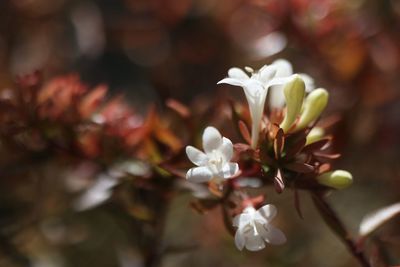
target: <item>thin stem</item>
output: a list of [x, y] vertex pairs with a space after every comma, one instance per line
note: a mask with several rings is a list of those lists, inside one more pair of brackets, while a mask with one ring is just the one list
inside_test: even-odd
[[251, 141], [251, 146], [254, 150], [257, 146], [259, 136], [260, 124], [260, 122], [253, 121], [252, 124]]
[[368, 260], [363, 250], [351, 236], [346, 228], [344, 224], [330, 205], [325, 199], [322, 194], [312, 194], [313, 201], [319, 212], [327, 224], [335, 234], [339, 237], [341, 241], [345, 244], [349, 251], [359, 263], [363, 267], [372, 267]]

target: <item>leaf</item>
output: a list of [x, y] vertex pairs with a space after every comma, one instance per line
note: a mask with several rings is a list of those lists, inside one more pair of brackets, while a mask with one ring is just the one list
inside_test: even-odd
[[260, 147], [259, 153], [259, 157], [262, 163], [268, 165], [269, 167], [273, 167], [276, 166], [276, 163], [274, 159], [268, 155], [268, 144], [265, 140], [261, 142]]
[[293, 171], [300, 173], [309, 173], [314, 171], [314, 167], [311, 165], [306, 163], [294, 162], [292, 163], [288, 163], [284, 165], [285, 168], [290, 170]]
[[307, 153], [313, 152], [317, 150], [321, 150], [325, 148], [330, 143], [331, 139], [330, 138], [326, 138], [315, 142], [308, 145], [303, 148], [302, 152]]
[[304, 147], [306, 143], [306, 138], [304, 137], [302, 138], [301, 138], [295, 143], [289, 146], [289, 148], [287, 149], [285, 157], [288, 159], [293, 157], [301, 151]]
[[275, 189], [277, 192], [278, 193], [282, 193], [285, 187], [284, 181], [282, 173], [280, 169], [277, 169], [276, 176], [275, 174], [274, 181]]
[[[235, 127], [235, 129], [241, 137], [243, 137], [239, 124], [240, 121], [242, 121], [242, 118], [238, 111], [236, 110], [234, 102], [231, 100], [229, 100], [229, 105], [231, 109], [231, 112], [233, 124]], [[242, 140], [246, 142], [248, 141], [246, 140]]]
[[261, 206], [265, 201], [265, 196], [263, 195], [259, 195], [257, 196], [243, 200], [242, 205], [243, 209], [249, 206], [252, 206], [257, 208], [261, 207]]
[[331, 164], [327, 163], [323, 163], [325, 164], [321, 164], [318, 168], [318, 173], [322, 173], [327, 172], [331, 170]]
[[400, 202], [380, 209], [374, 212], [369, 214], [363, 218], [360, 224], [359, 230], [359, 234], [362, 236], [367, 236], [373, 232], [378, 228], [391, 219], [397, 215], [400, 214]]
[[191, 114], [189, 108], [183, 104], [178, 101], [174, 99], [167, 99], [166, 102], [166, 106], [174, 111], [183, 118], [187, 119], [188, 118], [189, 118]]
[[251, 138], [250, 133], [247, 126], [246, 125], [241, 119], [238, 123], [238, 127], [241, 134], [241, 135], [245, 141], [249, 144], [251, 144]]
[[84, 96], [82, 100], [80, 102], [78, 108], [81, 117], [86, 118], [93, 114], [98, 108], [101, 103], [104, 99], [107, 92], [107, 87], [103, 85], [100, 85], [94, 89]]
[[223, 196], [223, 194], [221, 186], [219, 184], [212, 181], [211, 181], [208, 183], [208, 187], [211, 193], [216, 196], [220, 198], [224, 197]]
[[248, 144], [240, 143], [237, 143], [233, 144], [234, 149], [239, 152], [241, 152], [239, 153], [245, 152], [252, 149]]
[[274, 143], [274, 147], [275, 157], [276, 159], [280, 158], [284, 147], [285, 139], [283, 130], [280, 128], [277, 132], [275, 136]]
[[342, 155], [338, 153], [334, 154], [328, 154], [316, 152], [314, 152], [313, 155], [319, 159], [325, 160], [328, 159], [330, 160], [339, 158]]

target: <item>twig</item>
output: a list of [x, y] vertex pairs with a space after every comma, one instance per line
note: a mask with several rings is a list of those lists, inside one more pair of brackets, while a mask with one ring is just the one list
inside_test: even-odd
[[371, 265], [366, 257], [362, 248], [358, 246], [356, 242], [350, 235], [348, 231], [345, 227], [343, 222], [340, 219], [336, 213], [325, 199], [322, 194], [312, 194], [312, 198], [315, 205], [321, 215], [327, 224], [335, 234], [339, 237], [341, 241], [345, 244], [349, 251], [359, 263], [363, 267], [371, 267]]

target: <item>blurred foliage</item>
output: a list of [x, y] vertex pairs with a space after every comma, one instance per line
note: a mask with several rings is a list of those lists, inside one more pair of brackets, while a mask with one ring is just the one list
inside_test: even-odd
[[[226, 126], [229, 107], [219, 102], [219, 96], [228, 95], [234, 99], [241, 93], [223, 87], [216, 92], [216, 82], [222, 78], [230, 66], [261, 65], [279, 57], [290, 59], [297, 70], [310, 74], [324, 87], [329, 89], [331, 98], [327, 114], [342, 114], [342, 118], [333, 129], [333, 150], [342, 152], [343, 158], [334, 166], [350, 170], [355, 178], [354, 187], [332, 195], [329, 200], [355, 233], [364, 214], [399, 201], [400, 155], [400, 82], [400, 2], [395, 0], [226, 0], [8, 0], [0, 2], [0, 63], [1, 129], [2, 139], [0, 155], [0, 266], [138, 266], [156, 264], [148, 261], [161, 258], [159, 250], [152, 251], [156, 255], [146, 255], [147, 250], [162, 239], [163, 266], [355, 266], [355, 262], [318, 218], [309, 198], [301, 193], [303, 220], [299, 218], [293, 204], [292, 194], [284, 193], [278, 199], [272, 191], [266, 199], [280, 205], [279, 224], [291, 238], [284, 247], [269, 247], [260, 253], [238, 252], [223, 225], [219, 213], [213, 209], [201, 217], [188, 206], [191, 198], [187, 192], [172, 201], [173, 193], [168, 190], [177, 179], [165, 176], [165, 170], [154, 167], [164, 161], [182, 158], [181, 148], [186, 144], [198, 142], [199, 137], [196, 133], [208, 123]], [[400, 265], [399, 220], [395, 218], [373, 233], [371, 254], [379, 255], [392, 265]], [[177, 116], [184, 121], [186, 112], [191, 111], [193, 132], [187, 136], [177, 125]], [[100, 204], [88, 210], [80, 204], [87, 203], [94, 185], [104, 190], [93, 203]], [[164, 189], [154, 188], [148, 176], [156, 177]], [[152, 166], [143, 165], [140, 160], [150, 152]], [[123, 161], [133, 150], [137, 161], [127, 164]], [[109, 184], [110, 177], [125, 177], [122, 184]], [[190, 111], [178, 102], [169, 102], [169, 109], [164, 105], [172, 97], [190, 106]], [[157, 228], [157, 222], [166, 218], [166, 231]], [[224, 112], [216, 117], [212, 104]], [[377, 255], [375, 266], [386, 266]], [[158, 213], [168, 208], [169, 214]], [[195, 95], [202, 99], [192, 102]]]

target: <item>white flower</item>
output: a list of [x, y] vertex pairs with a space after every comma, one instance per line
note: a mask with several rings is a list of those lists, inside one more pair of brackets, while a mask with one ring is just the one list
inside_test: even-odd
[[185, 176], [189, 181], [201, 183], [213, 180], [216, 182], [220, 182], [237, 174], [239, 170], [238, 164], [230, 161], [233, 155], [233, 144], [228, 138], [222, 137], [219, 131], [213, 127], [207, 127], [204, 131], [202, 138], [203, 146], [205, 153], [192, 146], [186, 146], [186, 154], [192, 163], [198, 166], [190, 169]]
[[99, 176], [92, 186], [87, 189], [80, 197], [75, 200], [74, 204], [74, 208], [79, 211], [90, 209], [99, 205], [103, 203], [111, 197], [112, 193], [112, 188], [118, 184], [118, 180], [111, 176], [104, 173], [99, 175]]
[[[282, 108], [285, 104], [285, 98], [283, 90], [283, 85], [275, 85], [270, 88], [269, 97], [269, 104], [271, 108]], [[293, 68], [290, 62], [284, 59], [276, 59], [271, 65], [277, 69], [275, 77], [287, 77], [293, 75]], [[306, 74], [302, 73], [299, 75], [305, 83], [305, 88], [306, 92], [311, 92], [314, 88], [314, 82], [313, 78]]]
[[242, 213], [236, 216], [233, 220], [233, 226], [238, 227], [235, 236], [235, 243], [238, 249], [241, 250], [245, 247], [251, 251], [257, 251], [263, 249], [265, 246], [265, 242], [275, 245], [279, 245], [286, 242], [286, 238], [282, 231], [271, 225], [270, 223], [277, 213], [276, 206], [268, 204], [257, 210], [250, 206], [245, 209]]
[[250, 70], [251, 76], [241, 69], [236, 67], [229, 69], [228, 74], [229, 77], [218, 82], [218, 84], [224, 83], [236, 86], [241, 86], [244, 90], [249, 107], [252, 121], [252, 132], [251, 130], [252, 139], [251, 144], [254, 149], [257, 145], [260, 128], [266, 98], [269, 86], [282, 85], [291, 80], [293, 77], [277, 77], [276, 75], [278, 71], [277, 67], [273, 65], [265, 65], [258, 71], [254, 71], [250, 68], [245, 70]]

